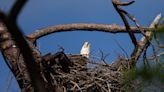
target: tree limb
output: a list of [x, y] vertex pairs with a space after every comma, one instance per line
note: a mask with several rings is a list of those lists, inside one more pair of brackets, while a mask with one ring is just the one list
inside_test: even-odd
[[118, 1], [120, 0], [113, 0], [113, 2], [119, 6], [127, 6], [132, 4], [136, 1], [123, 2]]
[[[137, 41], [135, 36], [131, 31], [130, 26], [124, 14], [125, 13], [121, 11], [125, 11], [124, 10], [120, 8], [118, 3], [122, 3], [118, 0], [112, 0], [112, 3], [114, 7], [120, 16], [123, 21], [125, 26], [126, 26], [126, 29], [130, 37], [132, 42], [136, 49], [137, 45]], [[132, 4], [134, 2], [129, 2], [129, 4]]]
[[[34, 40], [36, 40], [40, 38], [50, 34], [53, 33], [60, 32], [75, 31], [98, 31], [103, 32], [118, 33], [127, 33], [127, 32], [124, 26], [119, 26], [115, 24], [110, 24], [112, 25], [106, 24], [88, 24], [81, 23], [77, 24], [70, 24], [58, 25], [52, 26], [45, 28], [44, 28], [37, 30], [29, 35], [28, 34], [28, 38], [30, 38]], [[131, 31], [134, 33], [140, 33], [140, 32], [137, 27], [131, 27]], [[144, 27], [143, 30], [153, 30], [147, 27]]]
[[[134, 66], [137, 61], [141, 55], [145, 48], [146, 50], [147, 48], [150, 44], [151, 39], [152, 41], [153, 35], [153, 31], [148, 31], [144, 34], [148, 37], [147, 38], [143, 36], [140, 41], [138, 47], [136, 48], [135, 49], [131, 55], [131, 59], [129, 63], [130, 63], [131, 66]], [[149, 27], [150, 28], [155, 28], [160, 21], [161, 17], [161, 14], [158, 14], [155, 18], [154, 20]], [[150, 39], [147, 39], [148, 38]]]

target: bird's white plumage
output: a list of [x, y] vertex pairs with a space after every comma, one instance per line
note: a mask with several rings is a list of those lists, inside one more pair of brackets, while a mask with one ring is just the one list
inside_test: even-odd
[[88, 42], [84, 42], [84, 43], [81, 49], [80, 54], [88, 58], [89, 58], [90, 54], [90, 43]]

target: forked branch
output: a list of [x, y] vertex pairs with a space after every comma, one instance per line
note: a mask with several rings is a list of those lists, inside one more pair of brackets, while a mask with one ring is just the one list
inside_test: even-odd
[[[112, 2], [114, 7], [120, 16], [123, 21], [125, 26], [126, 26], [127, 33], [128, 32], [129, 35], [134, 46], [135, 46], [135, 49], [137, 47], [137, 41], [136, 38], [133, 32], [131, 32], [131, 29], [127, 19], [126, 18], [124, 13], [126, 12], [124, 10], [119, 7], [124, 5], [129, 5], [135, 2], [134, 1], [131, 1], [131, 2], [126, 2], [124, 3], [124, 2], [120, 2], [119, 0], [112, 0]], [[125, 4], [126, 3], [126, 4]], [[124, 11], [124, 12], [123, 11]]]
[[[131, 55], [131, 59], [130, 64], [132, 66], [134, 66], [137, 61], [145, 49], [147, 49], [147, 48], [150, 44], [151, 39], [152, 41], [153, 35], [153, 31], [148, 31], [144, 34], [148, 37], [147, 38], [144, 36], [142, 37], [139, 43], [139, 46], [136, 48], [135, 49]], [[153, 22], [150, 24], [149, 28], [155, 28], [158, 24], [159, 23], [161, 18], [161, 14], [158, 14], [155, 18]], [[147, 39], [148, 38], [150, 39]]]

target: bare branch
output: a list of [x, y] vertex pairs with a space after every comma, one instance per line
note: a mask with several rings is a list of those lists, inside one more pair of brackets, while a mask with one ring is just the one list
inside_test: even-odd
[[[75, 31], [79, 30], [80, 31], [98, 31], [103, 32], [118, 33], [127, 33], [126, 28], [123, 26], [119, 26], [115, 24], [110, 25], [108, 24], [87, 24], [81, 23], [79, 24], [70, 24], [60, 25], [52, 26], [45, 28], [44, 28], [37, 30], [29, 35], [28, 34], [28, 38], [33, 39], [31, 40], [36, 40], [44, 36], [48, 35], [52, 33], [60, 32]], [[137, 27], [131, 27], [131, 31], [134, 33], [140, 33], [140, 32]], [[142, 29], [145, 30], [153, 30], [151, 29], [147, 27], [146, 27]]]
[[101, 55], [100, 61], [104, 64], [107, 65], [109, 64], [105, 61], [106, 57], [110, 55], [110, 53], [109, 53], [105, 55], [104, 54], [102, 50], [100, 48], [99, 51]]
[[137, 41], [135, 36], [131, 31], [130, 26], [123, 12], [122, 13], [123, 9], [120, 8], [117, 4], [118, 2], [122, 3], [120, 1], [116, 0], [112, 0], [112, 3], [114, 7], [120, 16], [123, 21], [125, 26], [126, 26], [126, 29], [129, 35], [134, 46], [137, 47]]
[[120, 0], [113, 0], [114, 3], [120, 6], [127, 6], [132, 4], [136, 1], [123, 2], [118, 1]]
[[127, 59], [129, 57], [126, 51], [115, 38], [114, 40], [120, 49], [125, 53]]
[[[147, 48], [150, 44], [150, 42], [152, 39], [153, 35], [153, 31], [148, 31], [144, 34], [150, 39], [147, 39], [143, 36], [140, 41], [138, 47], [136, 48], [135, 49], [131, 55], [131, 59], [130, 63], [129, 61], [130, 65], [134, 66], [137, 61], [141, 55], [145, 48], [146, 50]], [[149, 27], [150, 28], [155, 28], [155, 27], [159, 22], [161, 18], [161, 14], [158, 14], [155, 18], [154, 20]]]
[[80, 88], [76, 82], [72, 81], [69, 82], [75, 85], [74, 86], [74, 87], [69, 90], [75, 90], [76, 86], [80, 92], [82, 92], [81, 88]]

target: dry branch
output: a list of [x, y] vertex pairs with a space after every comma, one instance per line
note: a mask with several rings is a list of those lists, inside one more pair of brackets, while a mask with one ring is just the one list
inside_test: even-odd
[[[137, 61], [141, 55], [144, 50], [147, 49], [147, 48], [150, 44], [151, 39], [152, 41], [153, 35], [153, 29], [152, 31], [148, 31], [144, 34], [148, 37], [143, 36], [140, 41], [138, 47], [134, 49], [133, 53], [131, 54], [131, 58], [130, 65], [134, 66]], [[158, 24], [159, 23], [161, 18], [161, 14], [158, 14], [155, 18], [154, 20], [149, 27], [150, 28], [154, 28], [155, 31], [155, 28]]]
[[[34, 40], [36, 40], [42, 37], [53, 33], [60, 32], [75, 31], [96, 31], [103, 32], [118, 33], [127, 33], [126, 28], [124, 26], [120, 26], [115, 24], [110, 25], [108, 24], [87, 24], [82, 23], [78, 24], [72, 24], [58, 25], [52, 26], [45, 28], [39, 29], [27, 36], [30, 38]], [[140, 32], [137, 27], [131, 27], [131, 31], [134, 33], [140, 33]], [[144, 27], [143, 30], [153, 30], [147, 27]]]
[[112, 0], [112, 2], [113, 2], [119, 6], [127, 6], [132, 4], [136, 1], [123, 2], [118, 1], [120, 0]]
[[[138, 44], [137, 45], [137, 40], [133, 32], [131, 32], [130, 26], [127, 19], [126, 18], [124, 13], [127, 12], [121, 8], [120, 5], [122, 5], [123, 5], [123, 2], [121, 2], [118, 0], [112, 0], [112, 3], [114, 7], [120, 16], [122, 20], [123, 21], [125, 26], [126, 26], [126, 31], [128, 32], [129, 36], [130, 37], [132, 42], [135, 47], [136, 48]], [[135, 2], [133, 1], [130, 2], [126, 5], [129, 5]], [[123, 13], [123, 11], [124, 11], [124, 12]], [[122, 3], [122, 4], [121, 4], [121, 3]]]

